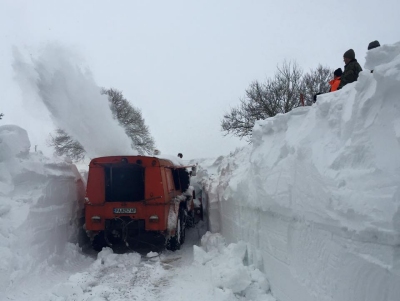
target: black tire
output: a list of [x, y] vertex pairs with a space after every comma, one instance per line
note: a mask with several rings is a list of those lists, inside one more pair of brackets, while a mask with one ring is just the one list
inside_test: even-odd
[[92, 242], [92, 248], [96, 251], [100, 252], [103, 248], [104, 247], [108, 246], [107, 245], [104, 235], [104, 233], [103, 231], [101, 232], [95, 236]]
[[195, 225], [195, 217], [194, 210], [190, 210], [192, 211], [189, 211], [186, 217], [186, 221], [185, 226], [189, 228], [193, 228]]
[[[180, 233], [179, 232], [181, 231], [176, 231], [176, 234], [168, 239], [166, 245], [166, 249], [168, 250], [175, 251], [180, 249], [180, 245], [181, 246], [179, 237]], [[178, 223], [180, 222], [179, 220]]]
[[166, 249], [173, 251], [178, 250], [179, 250], [181, 246], [184, 242], [186, 237], [186, 219], [185, 210], [181, 207], [179, 210], [177, 226], [176, 232], [174, 236], [169, 238], [166, 245]]
[[179, 220], [180, 224], [180, 242], [181, 246], [185, 241], [186, 235], [186, 218], [185, 211], [186, 210], [182, 209], [180, 211], [180, 216]]
[[167, 243], [166, 248], [168, 250], [173, 251], [180, 250], [180, 243], [178, 241], [177, 236], [172, 236], [174, 237], [170, 237]]

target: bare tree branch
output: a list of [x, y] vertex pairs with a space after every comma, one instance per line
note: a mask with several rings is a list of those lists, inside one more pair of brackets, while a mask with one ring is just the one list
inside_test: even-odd
[[317, 93], [325, 93], [329, 91], [329, 81], [333, 74], [333, 70], [327, 67], [320, 65], [315, 69], [304, 75], [302, 69], [298, 66], [296, 62], [288, 62], [284, 61], [282, 65], [277, 67], [277, 71], [273, 78], [268, 78], [264, 84], [257, 81], [252, 82], [246, 90], [246, 95], [244, 99], [240, 99], [240, 103], [238, 107], [234, 108], [228, 113], [224, 114], [221, 124], [222, 131], [227, 135], [231, 134], [240, 138], [245, 138], [249, 141], [251, 140], [252, 130], [256, 120], [262, 120], [274, 116], [279, 113], [285, 113], [300, 105], [300, 95], [302, 92], [305, 96], [305, 103], [310, 106], [313, 102], [313, 96]]
[[330, 67], [325, 67], [320, 64], [316, 69], [311, 69], [309, 73], [305, 74], [302, 81], [302, 90], [305, 96], [305, 103], [308, 105], [312, 105], [314, 95], [318, 93], [325, 93], [329, 92], [330, 87], [329, 82], [332, 78], [334, 70], [329, 68]]
[[277, 71], [275, 75], [272, 79], [268, 79], [263, 84], [257, 81], [252, 82], [246, 90], [246, 97], [240, 100], [240, 105], [236, 108], [232, 108], [230, 112], [225, 114], [221, 123], [222, 130], [226, 135], [231, 134], [240, 138], [245, 138], [250, 141], [254, 125], [256, 120], [261, 120], [274, 116], [279, 113], [285, 113], [300, 105], [300, 98], [302, 71], [297, 64], [285, 61], [282, 65], [277, 67]]

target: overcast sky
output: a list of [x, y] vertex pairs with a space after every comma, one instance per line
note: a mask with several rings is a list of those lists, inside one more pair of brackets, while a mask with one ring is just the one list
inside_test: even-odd
[[165, 154], [184, 153], [184, 159], [225, 155], [246, 142], [233, 137], [224, 137], [220, 129], [220, 122], [224, 113], [237, 104], [252, 80], [262, 80], [274, 74], [277, 65], [285, 60], [295, 60], [306, 71], [321, 64], [334, 68], [343, 67], [343, 53], [350, 48], [354, 49], [362, 67], [368, 43], [376, 39], [383, 44], [400, 41], [400, 0], [324, 1], [320, 0], [286, 1], [227, 0], [199, 1], [33, 1], [0, 0], [0, 109], [5, 115], [0, 124], [18, 124], [28, 130], [32, 144], [49, 153], [44, 142], [53, 128], [46, 118], [31, 117], [29, 110], [24, 109], [21, 93], [14, 79], [12, 52], [13, 46], [34, 56], [37, 50], [45, 43], [57, 41], [81, 54], [99, 86], [120, 89], [132, 104], [140, 108], [159, 149]]

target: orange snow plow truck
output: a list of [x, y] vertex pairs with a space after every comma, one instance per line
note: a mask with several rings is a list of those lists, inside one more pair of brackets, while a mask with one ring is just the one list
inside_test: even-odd
[[178, 250], [185, 239], [185, 228], [195, 224], [195, 212], [200, 212], [199, 208], [194, 207], [194, 193], [190, 185], [190, 175], [195, 175], [196, 166], [182, 166], [175, 164], [170, 160], [144, 156], [112, 156], [96, 158], [90, 161], [85, 204], [85, 228], [91, 240], [94, 249], [100, 250], [105, 246], [112, 246], [121, 242], [132, 248], [139, 244], [146, 244], [165, 247], [171, 250]]

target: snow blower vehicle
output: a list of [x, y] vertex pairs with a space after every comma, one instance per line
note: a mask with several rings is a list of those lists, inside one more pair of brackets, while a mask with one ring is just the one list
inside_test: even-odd
[[193, 190], [190, 184], [190, 175], [195, 175], [196, 166], [184, 166], [178, 165], [167, 159], [144, 156], [113, 156], [96, 158], [90, 161], [85, 202], [85, 228], [95, 250], [100, 250], [106, 246], [112, 247], [116, 244], [121, 243], [126, 246], [133, 249], [138, 245], [145, 244], [164, 247], [172, 251], [180, 249], [185, 240], [185, 228], [194, 223], [195, 207], [193, 200]]

